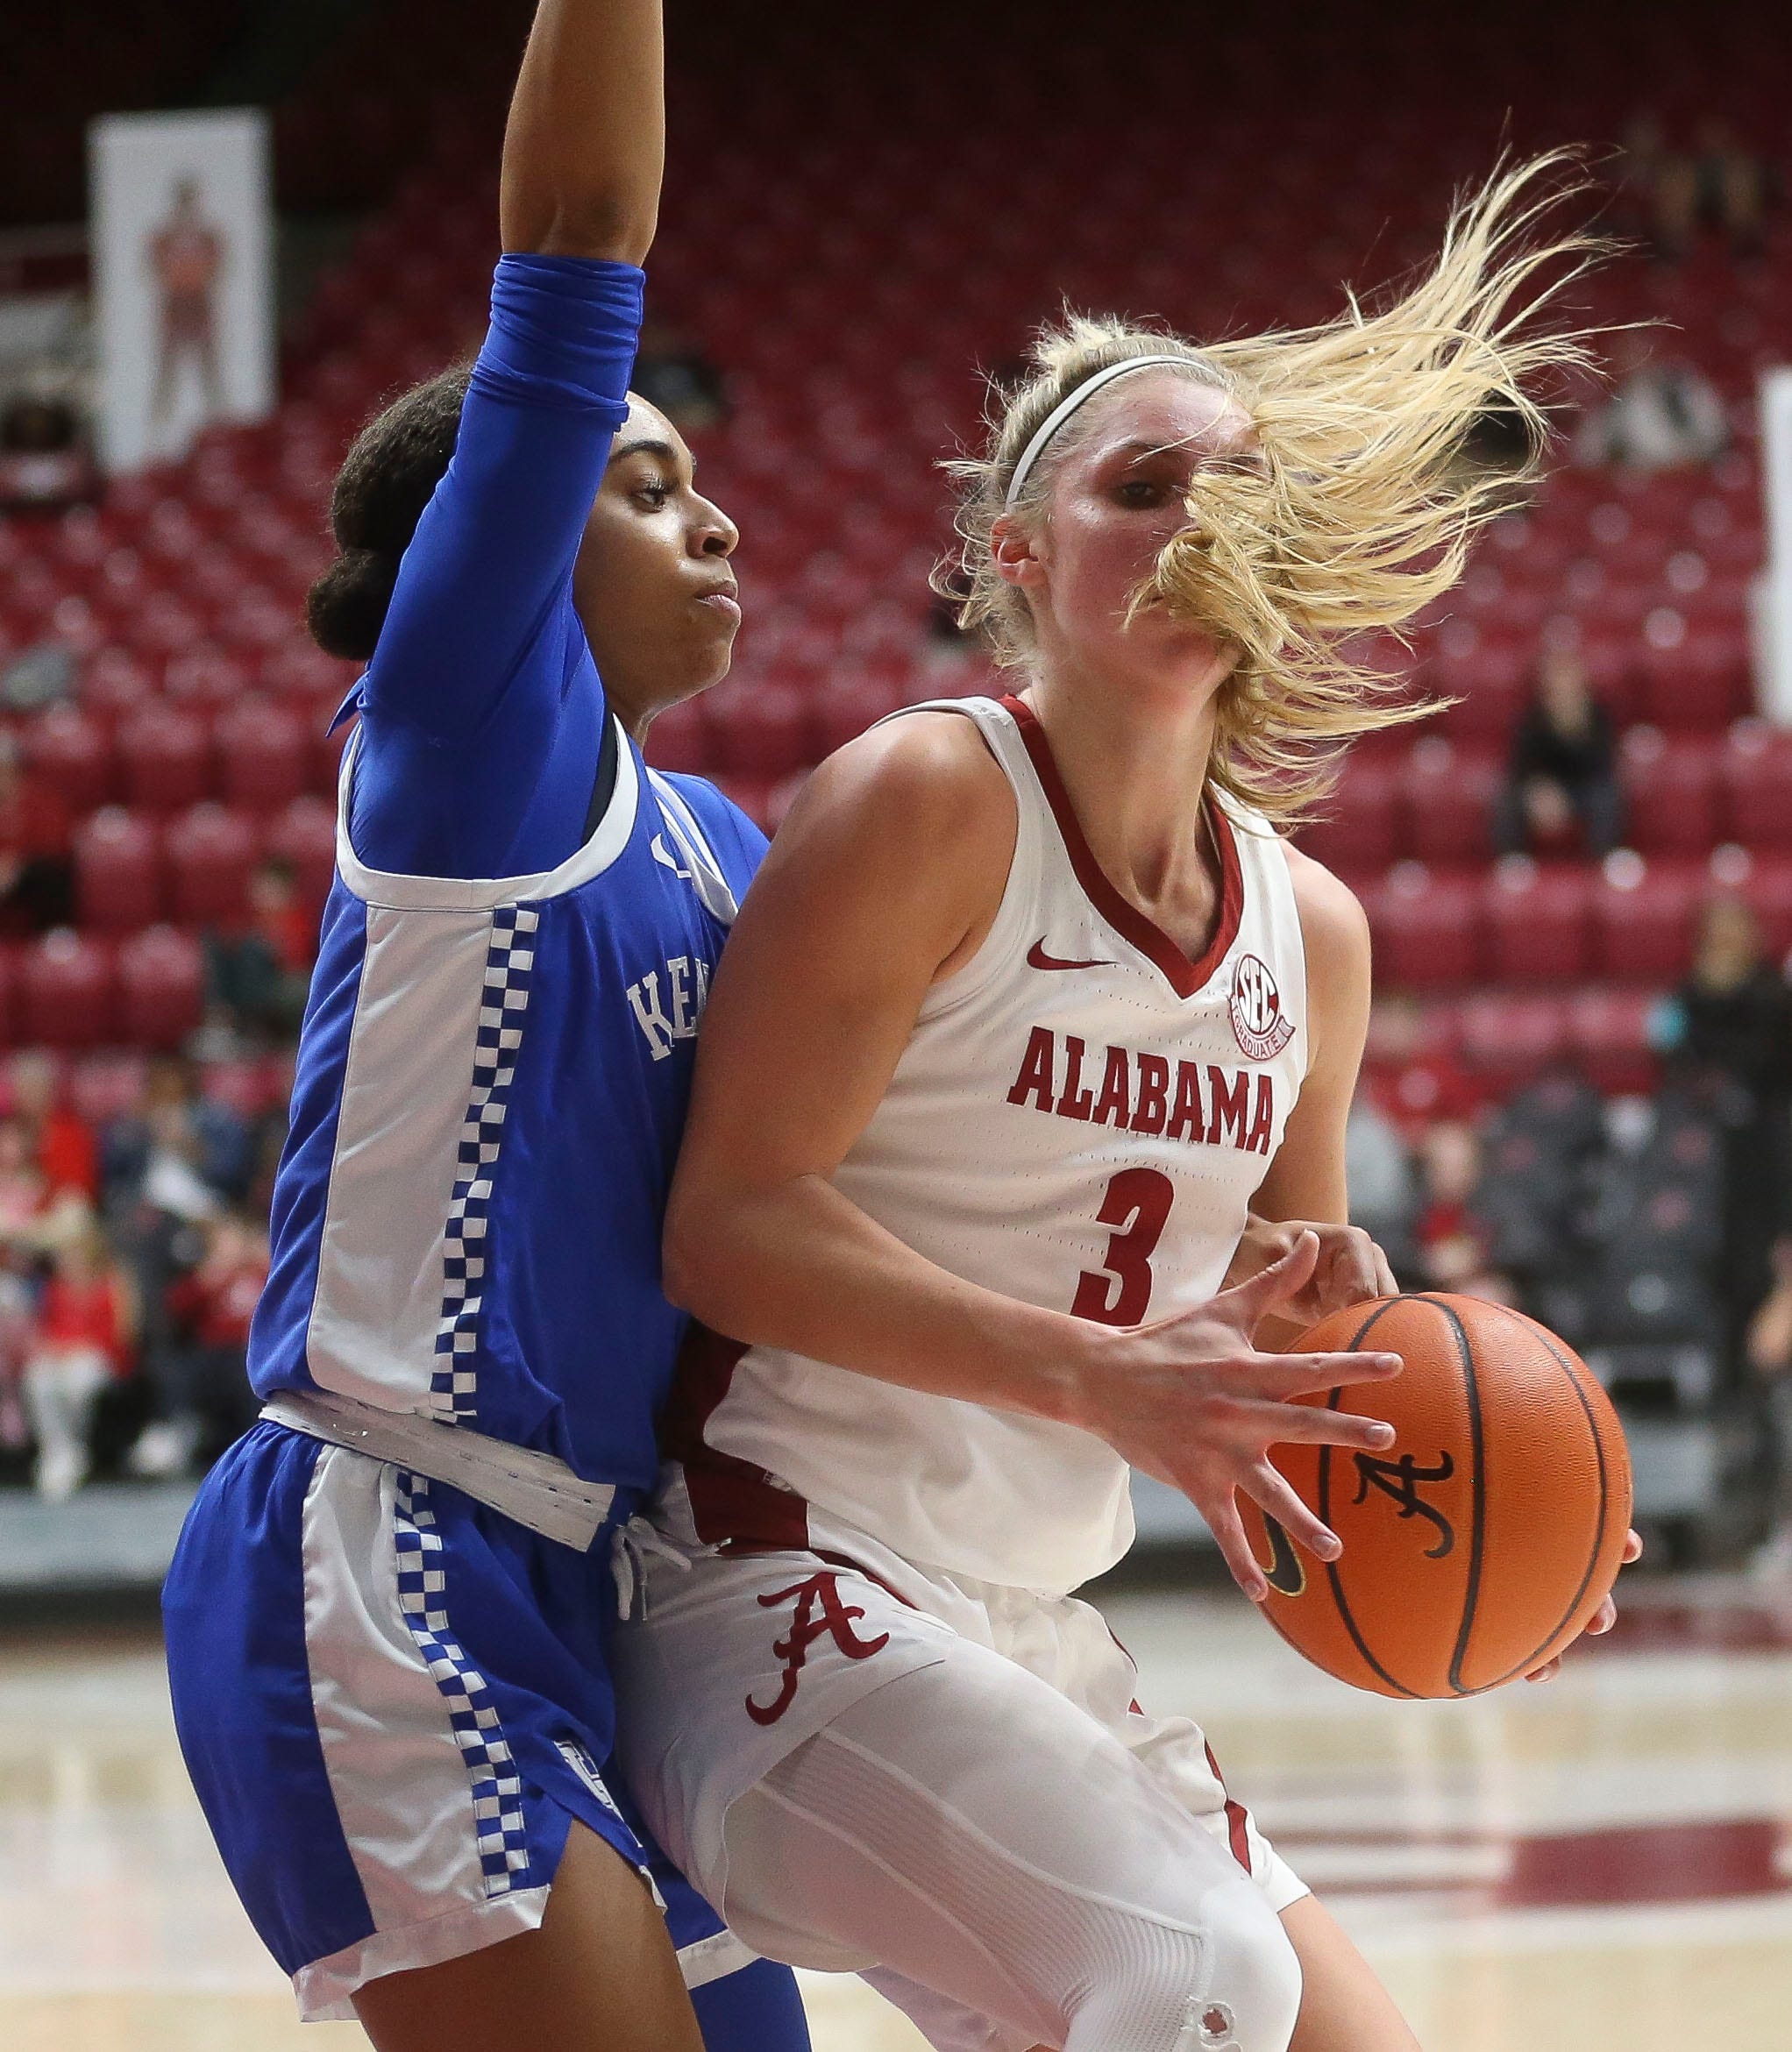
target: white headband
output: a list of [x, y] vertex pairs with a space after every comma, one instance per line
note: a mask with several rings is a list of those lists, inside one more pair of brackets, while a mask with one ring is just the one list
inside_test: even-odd
[[1157, 352], [1128, 358], [1096, 372], [1072, 391], [1050, 414], [1029, 442], [1018, 462], [1006, 495], [1006, 508], [1013, 509], [1038, 458], [1070, 417], [1098, 393], [1115, 380], [1140, 369], [1159, 366], [1189, 366], [1190, 358]]

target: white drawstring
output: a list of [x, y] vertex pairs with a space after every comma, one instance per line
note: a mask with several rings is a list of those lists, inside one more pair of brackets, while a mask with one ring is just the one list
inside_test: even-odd
[[641, 1616], [646, 1615], [647, 1558], [651, 1556], [667, 1561], [682, 1572], [689, 1572], [693, 1561], [664, 1537], [648, 1518], [636, 1513], [615, 1530], [612, 1554], [612, 1573], [617, 1595], [620, 1618], [626, 1622], [635, 1615], [636, 1597], [641, 1597]]

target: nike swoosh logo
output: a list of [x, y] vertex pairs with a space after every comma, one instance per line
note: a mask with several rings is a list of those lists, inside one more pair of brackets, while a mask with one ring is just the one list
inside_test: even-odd
[[1287, 1596], [1298, 1596], [1305, 1587], [1305, 1570], [1286, 1530], [1274, 1517], [1263, 1512], [1263, 1521], [1269, 1538], [1272, 1556], [1271, 1564], [1265, 1573], [1265, 1579], [1272, 1588]]
[[1046, 954], [1043, 939], [1035, 943], [1027, 957], [1028, 964], [1035, 969], [1051, 971], [1076, 970], [1117, 965], [1107, 960], [1068, 960], [1057, 958]]

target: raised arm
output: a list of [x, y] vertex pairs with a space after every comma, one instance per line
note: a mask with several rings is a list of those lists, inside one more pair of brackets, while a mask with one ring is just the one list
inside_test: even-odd
[[541, 0], [513, 96], [504, 141], [500, 191], [500, 227], [505, 252], [606, 259], [636, 266], [643, 264], [654, 237], [665, 161], [662, 0]]
[[1077, 1424], [1188, 1495], [1204, 1512], [1247, 1593], [1263, 1593], [1232, 1496], [1241, 1487], [1326, 1558], [1336, 1546], [1266, 1462], [1267, 1445], [1285, 1438], [1379, 1447], [1383, 1431], [1351, 1417], [1284, 1401], [1297, 1393], [1392, 1373], [1391, 1356], [1270, 1358], [1256, 1353], [1248, 1335], [1276, 1302], [1306, 1282], [1318, 1246], [1309, 1235], [1283, 1264], [1197, 1310], [1156, 1326], [1118, 1330], [1012, 1300], [954, 1275], [906, 1246], [845, 1197], [830, 1180], [885, 1093], [930, 983], [973, 953], [999, 900], [1014, 844], [1015, 813], [1007, 785], [968, 721], [916, 715], [856, 742], [816, 773], [784, 827], [734, 928], [704, 1019], [692, 1113], [670, 1206], [666, 1246], [668, 1292], [714, 1328], [737, 1339], [784, 1347], [900, 1385]]
[[644, 288], [639, 266], [653, 235], [665, 152], [660, 0], [541, 0], [506, 128], [501, 196], [503, 255], [494, 281], [491, 328], [470, 376], [452, 459], [404, 553], [364, 691], [365, 735], [351, 827], [358, 852], [374, 867], [471, 877], [525, 873], [565, 860], [580, 838], [601, 741], [604, 703], [572, 597], [572, 570], [627, 401]]

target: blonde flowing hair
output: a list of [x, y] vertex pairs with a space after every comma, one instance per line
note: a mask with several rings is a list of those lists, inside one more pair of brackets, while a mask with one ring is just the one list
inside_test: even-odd
[[[1021, 454], [1055, 407], [1095, 373], [1130, 357], [1165, 353], [1185, 359], [1190, 377], [1227, 389], [1253, 422], [1262, 465], [1198, 470], [1187, 491], [1188, 523], [1168, 543], [1127, 614], [1155, 597], [1241, 651], [1219, 695], [1210, 785], [1284, 831], [1298, 824], [1333, 787], [1348, 741], [1432, 711], [1348, 644], [1371, 629], [1395, 630], [1458, 581], [1471, 539], [1539, 470], [1551, 434], [1539, 382], [1588, 366], [1587, 336], [1550, 321], [1552, 306], [1603, 248], [1585, 232], [1551, 231], [1545, 218], [1588, 189], [1572, 152], [1556, 151], [1525, 162], [1500, 164], [1480, 190], [1455, 202], [1435, 266], [1406, 292], [1366, 307], [1350, 294], [1346, 311], [1328, 323], [1198, 346], [1141, 325], [1073, 316], [1041, 332], [1030, 354], [1035, 373], [1013, 390], [995, 393], [986, 454], [948, 465], [961, 482], [956, 590], [961, 624], [982, 630], [1002, 666], [1024, 667], [1035, 646], [1028, 602], [993, 566], [992, 535]], [[1469, 431], [1494, 408], [1504, 408], [1524, 426], [1529, 451], [1523, 463], [1494, 470], [1469, 459]], [[1035, 532], [1046, 521], [1053, 476], [1077, 434], [1074, 418], [1035, 465], [1011, 514]]]

